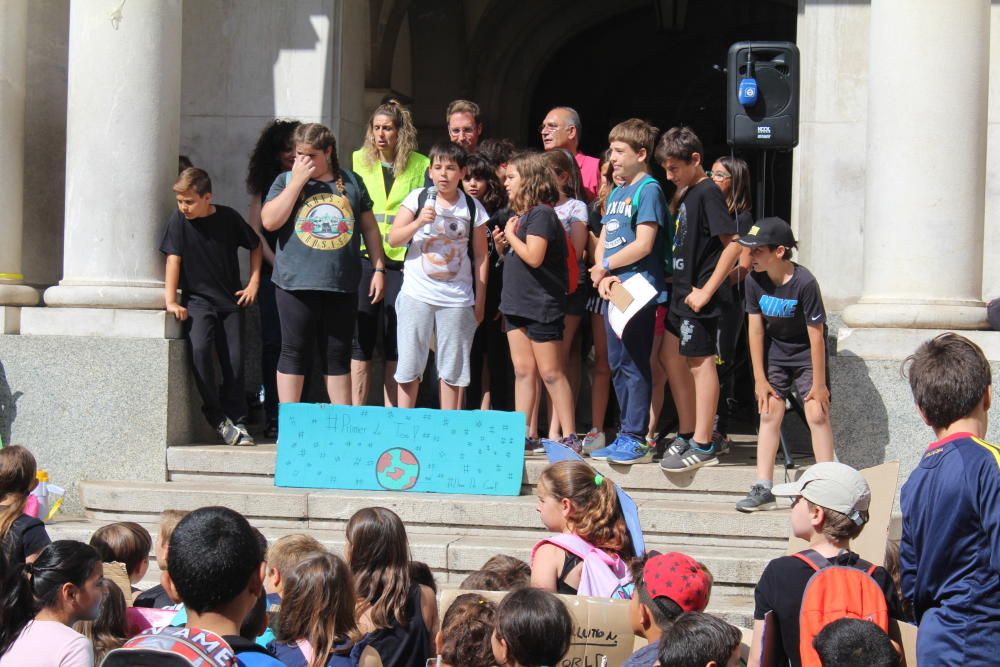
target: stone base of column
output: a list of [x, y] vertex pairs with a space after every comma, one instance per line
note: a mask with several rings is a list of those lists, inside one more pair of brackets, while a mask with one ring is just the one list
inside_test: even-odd
[[[836, 355], [862, 358], [866, 360], [884, 360], [901, 361], [914, 352], [921, 344], [950, 329], [854, 328], [842, 327], [837, 330]], [[960, 333], [982, 349], [987, 359], [995, 363], [1000, 363], [1000, 332], [988, 331], [964, 330]]]
[[26, 335], [109, 337], [173, 339], [182, 338], [182, 324], [164, 310], [130, 310], [121, 308], [46, 307], [22, 309], [20, 333]]
[[15, 306], [0, 306], [0, 334], [7, 334], [9, 335], [18, 334], [20, 330], [20, 317], [21, 307]]
[[19, 306], [35, 306], [39, 301], [39, 292], [35, 289], [26, 285], [0, 283], [0, 305]]
[[942, 303], [920, 303], [893, 301], [879, 301], [862, 298], [858, 303], [849, 306], [842, 312], [843, 320], [848, 326], [862, 328], [931, 329], [954, 330], [981, 330], [989, 328], [985, 303], [978, 301], [950, 301]]
[[68, 284], [64, 281], [57, 286], [51, 287], [44, 292], [45, 303], [50, 306], [73, 308], [101, 308], [138, 310], [163, 309], [165, 305], [162, 286], [136, 286], [99, 284], [91, 285]]

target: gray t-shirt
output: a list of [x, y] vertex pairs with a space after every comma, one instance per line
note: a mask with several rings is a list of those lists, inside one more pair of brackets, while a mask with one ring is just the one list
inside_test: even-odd
[[659, 642], [655, 642], [646, 645], [635, 652], [622, 664], [622, 667], [651, 667], [657, 663], [658, 657]]
[[746, 311], [751, 314], [759, 314], [763, 316], [765, 328], [765, 353], [768, 365], [780, 365], [796, 366], [809, 365], [811, 360], [807, 325], [825, 325], [826, 315], [818, 283], [812, 274], [804, 267], [794, 264], [793, 276], [784, 284], [776, 287], [766, 272], [752, 272], [745, 277]]
[[[373, 204], [362, 180], [350, 170], [342, 169], [345, 193], [340, 193], [337, 182], [309, 180], [303, 188], [288, 220], [277, 232], [276, 257], [272, 278], [275, 285], [287, 291], [310, 290], [357, 293], [361, 272], [361, 237], [358, 221], [362, 213], [372, 210]], [[271, 201], [283, 192], [292, 174], [286, 172], [279, 175], [271, 187], [265, 201]]]

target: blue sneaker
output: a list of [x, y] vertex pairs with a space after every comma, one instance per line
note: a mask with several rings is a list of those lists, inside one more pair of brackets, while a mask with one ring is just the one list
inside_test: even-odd
[[620, 436], [622, 442], [618, 450], [610, 454], [607, 460], [611, 463], [623, 464], [627, 465], [647, 463], [652, 462], [653, 456], [653, 449], [641, 441], [628, 436]]
[[624, 436], [619, 435], [611, 444], [605, 447], [591, 451], [590, 456], [592, 459], [601, 461], [604, 460], [608, 460], [609, 456], [620, 451], [624, 445], [623, 440]]

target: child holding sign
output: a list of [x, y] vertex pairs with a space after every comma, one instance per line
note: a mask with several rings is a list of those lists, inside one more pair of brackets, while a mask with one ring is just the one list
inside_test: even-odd
[[573, 628], [571, 616], [562, 601], [553, 594], [534, 588], [523, 588], [508, 594], [498, 607], [496, 627], [492, 635], [493, 656], [500, 667], [539, 667], [547, 665], [557, 665], [563, 656], [569, 651]]

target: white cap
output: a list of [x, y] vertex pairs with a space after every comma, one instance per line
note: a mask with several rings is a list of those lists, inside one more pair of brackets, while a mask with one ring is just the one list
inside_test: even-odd
[[822, 462], [812, 466], [795, 482], [775, 486], [771, 491], [774, 496], [794, 497], [799, 495], [818, 506], [845, 514], [857, 525], [862, 525], [868, 520], [862, 513], [868, 511], [871, 495], [868, 483], [858, 471], [844, 464], [836, 462]]

